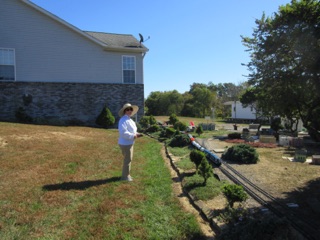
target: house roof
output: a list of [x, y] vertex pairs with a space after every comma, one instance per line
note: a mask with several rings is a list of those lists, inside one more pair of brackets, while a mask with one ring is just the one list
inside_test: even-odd
[[116, 34], [99, 32], [83, 31], [87, 34], [97, 39], [102, 42], [108, 46], [115, 48], [119, 48], [119, 49], [123, 48], [127, 49], [128, 48], [142, 48], [146, 49], [136, 38], [129, 34]]
[[21, 0], [22, 2], [40, 12], [46, 15], [52, 19], [56, 21], [90, 40], [99, 45], [105, 50], [114, 51], [120, 51], [144, 53], [149, 50], [135, 38], [131, 35], [127, 34], [116, 34], [97, 32], [83, 31], [53, 14], [28, 0]]

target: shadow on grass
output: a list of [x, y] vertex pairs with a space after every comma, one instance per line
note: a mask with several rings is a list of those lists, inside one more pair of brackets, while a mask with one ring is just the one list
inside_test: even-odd
[[120, 181], [121, 178], [119, 177], [113, 177], [111, 178], [99, 180], [92, 180], [77, 182], [66, 182], [58, 184], [54, 184], [46, 185], [43, 186], [42, 189], [47, 191], [66, 190], [84, 190], [88, 188], [105, 184], [112, 182]]

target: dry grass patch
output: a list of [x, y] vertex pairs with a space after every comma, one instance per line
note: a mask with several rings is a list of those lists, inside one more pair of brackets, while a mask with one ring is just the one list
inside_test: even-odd
[[63, 127], [5, 123], [0, 123], [0, 239], [154, 239], [158, 236], [163, 239], [182, 239], [186, 236], [202, 236], [194, 216], [184, 212], [176, 198], [172, 195], [171, 178], [160, 153], [161, 145], [155, 140], [146, 137], [136, 142], [132, 171], [134, 182], [128, 183], [120, 180], [122, 164], [122, 156], [117, 143], [118, 134], [116, 130], [109, 130], [85, 127]]

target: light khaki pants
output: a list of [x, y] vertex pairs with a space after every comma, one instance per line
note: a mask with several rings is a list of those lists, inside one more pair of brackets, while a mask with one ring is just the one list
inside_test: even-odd
[[131, 163], [133, 156], [133, 145], [119, 145], [120, 148], [124, 157], [122, 171], [122, 179], [126, 179], [130, 173], [131, 167]]

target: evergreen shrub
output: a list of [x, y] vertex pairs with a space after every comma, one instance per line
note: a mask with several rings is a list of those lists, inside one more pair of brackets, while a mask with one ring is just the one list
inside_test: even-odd
[[198, 134], [199, 137], [203, 132], [203, 128], [201, 124], [200, 123], [196, 129], [196, 133]]
[[160, 127], [156, 124], [154, 124], [150, 126], [146, 131], [147, 132], [151, 132], [151, 133], [155, 132], [160, 131]]
[[227, 184], [222, 187], [222, 191], [225, 196], [227, 199], [229, 206], [232, 208], [235, 202], [241, 202], [245, 201], [248, 197], [247, 193], [245, 191], [242, 186], [234, 184]]
[[96, 124], [103, 127], [107, 128], [113, 126], [115, 122], [115, 118], [112, 114], [110, 110], [106, 107], [104, 107], [99, 115], [96, 120]]
[[180, 121], [177, 121], [174, 125], [174, 129], [181, 131], [185, 131], [187, 129], [187, 125], [184, 123]]
[[165, 133], [166, 137], [170, 138], [175, 134], [176, 130], [172, 128], [166, 128]]
[[228, 148], [226, 152], [222, 154], [222, 159], [227, 160], [231, 160], [236, 162], [249, 164], [256, 163], [258, 162], [259, 158], [259, 156], [255, 148], [252, 147], [246, 144], [239, 144]]
[[171, 114], [169, 117], [169, 122], [173, 125], [180, 120], [178, 118], [176, 115], [176, 114]]
[[228, 134], [228, 139], [241, 139], [241, 133], [235, 132], [231, 133]]
[[193, 149], [190, 153], [190, 159], [196, 166], [196, 172], [198, 172], [199, 165], [200, 165], [203, 159], [206, 160], [205, 153], [199, 150], [195, 149]]
[[33, 122], [33, 118], [27, 114], [24, 108], [23, 107], [19, 107], [17, 111], [15, 112], [15, 116], [19, 122], [25, 123], [29, 123]]
[[178, 134], [180, 135], [175, 135], [171, 140], [169, 143], [169, 146], [172, 147], [184, 147], [189, 145], [190, 144], [190, 140], [188, 136], [185, 134]]

